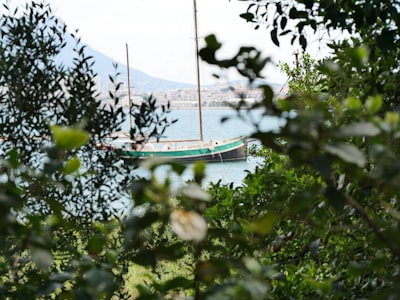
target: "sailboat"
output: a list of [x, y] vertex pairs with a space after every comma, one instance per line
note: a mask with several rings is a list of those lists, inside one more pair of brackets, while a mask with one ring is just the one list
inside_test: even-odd
[[[222, 140], [212, 140], [206, 141], [203, 139], [202, 108], [200, 81], [200, 65], [198, 52], [199, 48], [198, 41], [197, 10], [196, 0], [193, 0], [194, 15], [195, 33], [196, 63], [198, 109], [199, 119], [199, 139], [193, 140], [169, 140], [158, 142], [152, 142], [150, 141], [136, 147], [132, 147], [135, 142], [130, 139], [129, 135], [123, 136], [119, 135], [113, 144], [117, 144], [117, 148], [121, 157], [126, 160], [143, 159], [151, 157], [157, 157], [168, 158], [189, 163], [201, 160], [208, 162], [217, 162], [242, 161], [247, 159], [247, 137], [241, 137]], [[128, 83], [128, 96], [129, 104], [131, 107], [130, 88], [129, 64], [128, 45], [127, 47]]]

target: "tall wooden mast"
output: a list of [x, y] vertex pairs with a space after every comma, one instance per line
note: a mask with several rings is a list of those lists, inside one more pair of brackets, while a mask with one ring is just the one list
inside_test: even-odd
[[198, 35], [197, 14], [197, 5], [196, 0], [193, 0], [194, 18], [195, 36], [196, 66], [197, 87], [198, 104], [199, 112], [199, 120], [200, 140], [203, 141], [203, 135], [202, 116], [202, 106], [201, 95], [200, 74], [200, 68], [199, 53], [198, 55], [199, 50]]
[[[130, 129], [134, 128], [133, 127], [132, 113], [131, 115], [132, 106], [131, 92], [130, 83], [130, 73], [129, 56], [128, 45], [126, 42], [126, 53], [127, 65], [127, 69], [128, 83], [127, 81], [128, 89], [128, 95], [129, 107], [130, 125]], [[131, 138], [133, 138], [132, 136]]]

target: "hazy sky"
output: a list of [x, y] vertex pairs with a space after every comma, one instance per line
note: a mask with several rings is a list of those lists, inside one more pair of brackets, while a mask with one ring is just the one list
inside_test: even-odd
[[[99, 51], [122, 63], [126, 62], [125, 43], [129, 45], [130, 66], [140, 70], [154, 77], [182, 82], [195, 83], [195, 58], [194, 37], [193, 0], [47, 0], [51, 5], [55, 14], [63, 19], [71, 31], [79, 28], [79, 33], [83, 41]], [[218, 39], [224, 43], [221, 59], [225, 55], [235, 54], [241, 45], [252, 45], [262, 50], [265, 56], [270, 56], [275, 63], [282, 61], [291, 63], [294, 59], [293, 53], [297, 48], [288, 44], [278, 48], [272, 44], [265, 29], [254, 30], [254, 24], [246, 23], [238, 14], [245, 12], [248, 4], [237, 0], [197, 0], [198, 14], [198, 25], [200, 38], [212, 33], [216, 34]], [[266, 79], [273, 82], [284, 83], [287, 78], [271, 65], [265, 73]], [[201, 76], [203, 84], [215, 83], [215, 79], [211, 77], [213, 70], [204, 61], [201, 65]], [[235, 79], [240, 78], [234, 74], [228, 74], [229, 79]], [[23, 0], [14, 0], [10, 3], [24, 2]]]

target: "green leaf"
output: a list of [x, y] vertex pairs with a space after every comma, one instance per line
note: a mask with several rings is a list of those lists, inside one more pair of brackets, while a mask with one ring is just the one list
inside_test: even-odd
[[140, 265], [145, 266], [155, 267], [157, 262], [156, 256], [153, 250], [145, 250], [133, 256], [132, 261], [135, 263]]
[[17, 150], [18, 149], [13, 149], [9, 151], [8, 150], [7, 154], [10, 165], [14, 168], [17, 168], [19, 166], [20, 156]]
[[248, 22], [254, 22], [254, 14], [253, 14], [249, 12], [241, 14], [240, 13], [240, 17], [244, 19]]
[[386, 112], [385, 117], [385, 122], [389, 123], [390, 125], [394, 127], [398, 125], [400, 120], [400, 114], [397, 112]]
[[229, 273], [230, 270], [226, 262], [226, 260], [218, 259], [213, 259], [215, 260], [204, 261], [200, 261], [197, 266], [197, 275], [199, 280], [206, 283], [214, 283], [216, 278], [217, 278], [222, 275], [220, 274], [225, 274]]
[[356, 165], [360, 167], [364, 167], [366, 163], [366, 159], [364, 154], [360, 149], [355, 146], [351, 144], [339, 143], [335, 143], [337, 144], [326, 144], [324, 147], [325, 151], [326, 151], [331, 154], [340, 158], [345, 161]]
[[93, 268], [86, 272], [84, 275], [87, 281], [94, 290], [99, 293], [106, 292], [107, 294], [111, 294], [116, 285], [114, 281], [114, 277], [112, 273], [103, 269]]
[[186, 165], [183, 164], [178, 162], [173, 161], [171, 162], [170, 163], [172, 170], [180, 176], [181, 176], [186, 169]]
[[287, 24], [287, 19], [284, 15], [281, 19], [280, 25], [282, 30], [284, 30]]
[[193, 167], [193, 170], [195, 174], [203, 174], [205, 173], [206, 165], [204, 161], [199, 161], [195, 163]]
[[[54, 292], [58, 289], [62, 288], [66, 281], [71, 280], [73, 280], [74, 277], [72, 273], [57, 273], [55, 274], [50, 276], [48, 281], [41, 287], [39, 288], [38, 292], [40, 296], [48, 295]], [[59, 297], [59, 299], [71, 299], [73, 298], [69, 298]], [[60, 296], [58, 293], [56, 295]]]
[[200, 50], [199, 53], [200, 57], [207, 62], [213, 64], [218, 62], [215, 56], [216, 56], [216, 51], [222, 47], [222, 45], [217, 39], [215, 35], [209, 35], [204, 38], [204, 39], [206, 43], [206, 47]]
[[302, 33], [299, 38], [299, 42], [302, 47], [303, 50], [305, 50], [307, 46], [307, 41], [304, 35]]
[[52, 275], [51, 275], [49, 279], [52, 281], [60, 282], [64, 282], [69, 280], [73, 280], [74, 276], [74, 274], [72, 273], [57, 273]]
[[271, 38], [274, 44], [279, 47], [279, 41], [277, 37], [277, 33], [278, 33], [276, 28], [272, 30], [270, 34], [271, 36]]
[[161, 291], [165, 293], [171, 290], [175, 290], [179, 288], [188, 289], [189, 289], [193, 287], [193, 283], [191, 280], [187, 279], [184, 277], [176, 277], [172, 279], [167, 281], [162, 285], [161, 290]]
[[364, 47], [354, 47], [356, 48], [351, 48], [347, 49], [347, 52], [351, 59], [353, 63], [356, 67], [361, 67], [367, 63], [368, 61], [369, 52], [368, 48]]
[[37, 247], [33, 247], [31, 251], [32, 251], [32, 260], [36, 265], [39, 269], [44, 270], [48, 269], [52, 264], [53, 262], [53, 257], [51, 253], [48, 249], [39, 248]]
[[352, 97], [348, 97], [347, 99], [346, 97], [344, 104], [347, 108], [349, 110], [357, 110], [361, 109], [362, 105], [362, 103], [360, 99]]
[[355, 277], [360, 276], [364, 274], [368, 271], [368, 266], [365, 264], [357, 262], [352, 262], [349, 264], [348, 271], [349, 275]]
[[371, 96], [367, 98], [365, 105], [365, 106], [370, 113], [372, 114], [378, 112], [381, 108], [383, 103], [383, 99], [381, 95], [374, 95], [376, 96]]
[[312, 278], [308, 277], [309, 278], [304, 278], [304, 283], [305, 283], [311, 287], [312, 289], [317, 290], [319, 294], [326, 295], [327, 295], [331, 292], [332, 288], [332, 282], [333, 280], [331, 278], [324, 281], [318, 281]]
[[257, 275], [261, 273], [262, 269], [262, 267], [259, 262], [255, 259], [251, 257], [244, 257], [242, 260], [247, 269], [253, 274], [257, 274]]
[[58, 147], [65, 150], [70, 150], [79, 147], [85, 144], [89, 141], [89, 135], [87, 132], [69, 127], [59, 126], [55, 125], [51, 127], [54, 141]]
[[265, 235], [271, 232], [274, 225], [279, 219], [279, 215], [277, 213], [273, 212], [268, 212], [268, 213], [261, 217], [256, 219], [251, 222], [247, 229], [252, 232], [261, 235]]
[[181, 189], [181, 194], [191, 199], [196, 200], [203, 201], [207, 202], [211, 200], [211, 198], [210, 194], [203, 190], [199, 184], [195, 183], [191, 183]]
[[68, 161], [64, 167], [64, 173], [66, 174], [70, 174], [75, 172], [79, 169], [80, 165], [80, 161], [78, 157], [76, 156], [74, 156]]
[[201, 181], [205, 178], [206, 174], [205, 172], [206, 170], [206, 163], [203, 161], [199, 161], [194, 164], [193, 169], [195, 182], [196, 182], [199, 184], [201, 184]]
[[50, 207], [54, 213], [59, 213], [63, 211], [65, 206], [55, 199], [51, 198], [50, 199], [46, 199], [46, 202]]
[[272, 106], [274, 98], [274, 94], [273, 90], [270, 85], [260, 85], [259, 88], [263, 90], [263, 94], [264, 98], [263, 97], [263, 102], [265, 106], [265, 108], [269, 108]]
[[317, 240], [312, 241], [309, 246], [310, 250], [312, 256], [315, 257], [317, 256], [318, 252], [321, 242], [321, 240], [319, 239], [315, 239]]
[[298, 16], [298, 12], [296, 8], [294, 7], [292, 7], [289, 12], [289, 17], [292, 19], [296, 19]]
[[181, 242], [176, 242], [171, 245], [161, 245], [155, 249], [155, 250], [160, 258], [167, 260], [175, 260], [182, 257], [186, 254], [184, 244]]
[[305, 5], [307, 9], [311, 9], [312, 8], [314, 4], [314, 0], [304, 0]]
[[354, 123], [342, 128], [334, 132], [334, 136], [339, 137], [344, 137], [363, 136], [375, 136], [379, 134], [380, 133], [380, 129], [370, 122], [357, 122], [359, 123]]
[[337, 211], [342, 211], [346, 202], [346, 201], [345, 197], [341, 191], [334, 189], [336, 188], [328, 187], [324, 192], [324, 194], [328, 200], [329, 204]]
[[88, 242], [88, 247], [89, 253], [98, 253], [102, 250], [104, 246], [106, 241], [105, 238], [99, 235], [95, 235], [91, 237], [90, 238]]

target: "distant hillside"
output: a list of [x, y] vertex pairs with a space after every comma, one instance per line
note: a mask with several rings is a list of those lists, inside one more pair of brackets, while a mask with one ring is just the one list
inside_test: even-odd
[[[178, 89], [195, 88], [195, 85], [167, 80], [153, 77], [135, 68], [130, 68], [131, 84], [131, 89], [136, 93], [150, 93], [171, 90]], [[95, 62], [93, 69], [98, 75], [100, 79], [101, 88], [103, 92], [108, 91], [109, 75], [113, 75], [115, 72], [113, 63], [117, 62], [112, 58], [107, 56], [91, 47], [90, 45], [83, 43], [86, 47], [85, 52], [87, 56], [92, 56]], [[67, 45], [63, 50], [60, 56], [57, 58], [58, 62], [66, 64], [72, 64], [73, 60], [76, 55], [73, 50], [76, 43], [74, 39], [68, 35], [67, 40]], [[120, 73], [119, 80], [127, 84], [127, 68], [126, 64], [118, 63], [118, 72]], [[283, 85], [266, 82], [262, 80], [258, 83], [269, 83], [275, 90], [280, 89]], [[236, 81], [230, 83], [233, 85], [242, 83], [245, 81]]]
[[[130, 67], [131, 87], [136, 92], [141, 92], [148, 93], [156, 91], [162, 91], [181, 88], [189, 88], [194, 87], [194, 85], [166, 80], [153, 77], [139, 70]], [[109, 57], [94, 49], [90, 45], [84, 44], [86, 46], [85, 53], [89, 56], [93, 56], [95, 63], [92, 69], [100, 76], [102, 89], [106, 89], [109, 79], [109, 75], [116, 73], [112, 64], [116, 62], [113, 58]], [[67, 37], [67, 45], [60, 55], [57, 59], [59, 62], [72, 64], [72, 60], [76, 55], [73, 50], [75, 43], [72, 37]], [[118, 64], [118, 72], [122, 75], [118, 78], [125, 83], [127, 83], [127, 68], [126, 64]]]

